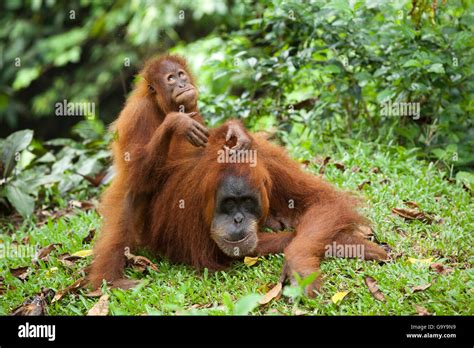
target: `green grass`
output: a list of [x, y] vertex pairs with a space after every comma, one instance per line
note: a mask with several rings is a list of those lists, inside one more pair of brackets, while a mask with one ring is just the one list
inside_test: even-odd
[[[238, 313], [265, 314], [362, 315], [416, 315], [415, 305], [422, 306], [435, 315], [473, 315], [474, 275], [471, 267], [474, 224], [474, 206], [472, 196], [458, 184], [448, 182], [441, 171], [434, 166], [418, 160], [407, 149], [351, 142], [330, 153], [333, 159], [345, 164], [345, 172], [329, 164], [324, 175], [329, 181], [342, 188], [356, 190], [358, 185], [366, 179], [372, 182], [361, 190], [367, 201], [364, 211], [373, 222], [375, 235], [378, 240], [389, 245], [397, 258], [385, 264], [345, 259], [327, 259], [322, 266], [324, 281], [321, 293], [312, 299], [301, 296], [293, 289], [286, 289], [283, 296], [265, 306], [254, 307], [255, 299], [251, 294], [263, 294], [277, 282], [283, 262], [283, 255], [274, 255], [263, 258], [253, 266], [249, 267], [239, 261], [227, 271], [201, 274], [186, 266], [170, 264], [167, 260], [153, 258], [160, 270], [143, 275], [128, 268], [127, 276], [144, 281], [141, 286], [130, 290], [110, 290], [110, 313], [115, 315], [162, 314], [203, 314], [220, 315]], [[51, 253], [49, 262], [33, 266], [30, 259], [6, 258], [0, 260], [4, 286], [9, 288], [0, 298], [0, 314], [7, 314], [43, 288], [50, 288], [55, 291], [63, 289], [78, 279], [77, 270], [89, 264], [90, 258], [82, 259], [70, 270], [57, 261], [58, 254], [92, 248], [92, 244], [82, 244], [82, 240], [93, 228], [100, 230], [100, 217], [93, 211], [84, 212], [77, 210], [77, 214], [59, 219], [38, 227], [31, 221], [26, 221], [16, 230], [10, 225], [3, 226], [1, 239], [6, 243], [21, 241], [23, 237], [30, 236], [29, 244], [44, 246], [54, 243], [62, 243], [61, 247]], [[97, 302], [97, 298], [86, 297], [82, 289], [77, 295], [71, 294], [52, 304], [48, 301], [46, 312], [50, 315], [84, 315]], [[403, 200], [417, 202], [423, 211], [432, 212], [442, 223], [427, 224], [417, 221], [408, 222], [390, 212], [392, 208], [403, 207]], [[432, 257], [433, 261], [454, 269], [450, 274], [440, 275], [426, 265], [408, 263], [408, 257], [423, 259]], [[374, 277], [387, 302], [381, 302], [372, 297], [364, 282], [364, 276]], [[34, 271], [24, 283], [10, 274], [9, 269], [27, 265]], [[331, 298], [337, 291], [351, 291], [339, 304], [332, 303]], [[412, 287], [432, 282], [431, 288], [413, 293]], [[308, 157], [300, 149], [293, 147], [292, 153], [296, 158]], [[355, 173], [351, 171], [352, 166], [359, 166], [362, 171]], [[308, 169], [317, 173], [317, 166], [310, 165]], [[375, 167], [381, 168], [377, 174], [370, 170]], [[291, 300], [289, 293], [297, 294]]]

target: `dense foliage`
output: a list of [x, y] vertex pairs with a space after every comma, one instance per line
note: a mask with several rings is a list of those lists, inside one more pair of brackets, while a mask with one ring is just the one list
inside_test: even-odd
[[[72, 191], [87, 187], [87, 176], [102, 175], [108, 158], [104, 126], [116, 116], [132, 86], [134, 75], [147, 56], [169, 50], [187, 56], [200, 82], [202, 111], [211, 126], [231, 117], [240, 117], [251, 129], [273, 132], [300, 160], [311, 160], [317, 153], [330, 151], [349, 139], [378, 142], [411, 148], [419, 157], [434, 160], [450, 179], [455, 178], [467, 187], [474, 187], [474, 177], [470, 172], [474, 166], [473, 87], [473, 4], [468, 1], [381, 1], [345, 0], [233, 2], [219, 1], [118, 1], [113, 3], [89, 1], [58, 2], [54, 1], [11, 1], [4, 2], [0, 17], [0, 46], [2, 70], [0, 76], [0, 120], [4, 136], [16, 129], [33, 128], [36, 132], [24, 131], [11, 135], [2, 142], [0, 201], [4, 207], [14, 207], [25, 216], [32, 213], [35, 199], [46, 199], [53, 192], [59, 202]], [[58, 139], [41, 144], [40, 139], [72, 135], [67, 127], [77, 121], [68, 117], [58, 118], [54, 113], [56, 103], [64, 100], [95, 103], [95, 120], [82, 122], [71, 131], [76, 140]], [[386, 111], [388, 106], [408, 104], [411, 108], [398, 115]], [[92, 132], [80, 131], [86, 128], [96, 130]]]

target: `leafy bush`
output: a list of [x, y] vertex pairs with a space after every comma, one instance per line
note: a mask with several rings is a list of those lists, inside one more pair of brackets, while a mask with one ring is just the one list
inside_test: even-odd
[[[297, 1], [261, 1], [251, 10], [244, 12], [245, 21], [240, 31], [221, 34], [222, 40], [209, 54], [211, 58], [205, 68], [213, 71], [213, 81], [205, 81], [214, 87], [208, 95], [203, 96], [205, 114], [219, 114], [218, 119], [239, 116], [247, 120], [248, 125], [260, 127], [276, 126], [284, 134], [292, 134], [287, 138], [297, 139], [309, 132], [311, 143], [315, 136], [331, 141], [334, 136], [357, 136], [361, 139], [394, 139], [402, 145], [421, 148], [419, 154], [440, 160], [449, 167], [467, 168], [474, 165], [473, 92], [473, 38], [471, 34], [473, 19], [473, 4], [466, 1], [452, 1], [435, 6], [438, 2], [418, 1], [413, 4], [409, 1], [316, 1], [309, 3]], [[384, 116], [383, 108], [389, 101], [393, 103], [416, 102], [420, 109], [418, 117], [392, 117]]]
[[11, 206], [24, 217], [30, 216], [34, 211], [35, 203], [41, 196], [43, 205], [51, 201], [53, 206], [61, 206], [67, 193], [67, 199], [71, 198], [75, 192], [84, 193], [91, 183], [96, 187], [104, 176], [110, 153], [107, 148], [111, 135], [105, 135], [105, 129], [102, 123], [94, 120], [86, 120], [77, 124], [72, 131], [81, 141], [76, 141], [69, 139], [57, 139], [41, 143], [33, 140], [33, 130], [24, 130], [16, 132], [0, 142], [0, 151], [1, 155], [0, 170], [1, 177], [0, 184], [0, 205], [9, 211]]

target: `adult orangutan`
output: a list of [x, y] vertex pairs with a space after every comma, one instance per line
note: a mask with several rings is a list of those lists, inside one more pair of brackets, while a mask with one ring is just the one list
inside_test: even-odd
[[[222, 160], [222, 154], [232, 155], [223, 145], [231, 146], [235, 139], [226, 140], [229, 123], [211, 131], [208, 146], [204, 148], [196, 148], [181, 140], [173, 141], [169, 149], [170, 155], [166, 164], [162, 166], [156, 179], [164, 184], [149, 204], [150, 219], [144, 230], [130, 230], [125, 235], [120, 229], [104, 231], [95, 248], [95, 259], [90, 279], [95, 287], [104, 279], [113, 281], [123, 275], [124, 261], [123, 249], [128, 246], [132, 249], [144, 247], [175, 262], [190, 264], [198, 269], [206, 267], [211, 270], [224, 269], [234, 259], [249, 255], [261, 255], [284, 252], [286, 261], [284, 272], [291, 276], [295, 271], [304, 277], [319, 270], [319, 265], [329, 245], [357, 245], [363, 248], [363, 257], [367, 259], [385, 259], [387, 255], [383, 249], [362, 237], [357, 227], [368, 223], [356, 210], [357, 200], [350, 195], [337, 190], [321, 179], [301, 170], [299, 164], [289, 158], [282, 149], [256, 136], [252, 137], [250, 151], [256, 151], [258, 161], [251, 163], [231, 163]], [[264, 233], [259, 230], [269, 214], [278, 215], [289, 221], [295, 232]], [[320, 282], [319, 278], [306, 288], [308, 295], [313, 295], [313, 289], [319, 289]], [[123, 220], [133, 219], [125, 205]], [[156, 177], [150, 177], [151, 186]]]
[[[102, 198], [101, 211], [104, 218], [103, 233], [106, 241], [109, 234], [129, 235], [148, 229], [147, 222], [152, 197], [159, 191], [161, 186], [156, 174], [166, 161], [169, 153], [170, 145], [173, 139], [184, 140], [196, 147], [205, 147], [209, 133], [204, 125], [197, 106], [198, 92], [193, 78], [184, 59], [175, 55], [167, 55], [147, 61], [139, 76], [139, 81], [115, 123], [111, 128], [117, 135], [112, 147], [116, 176]], [[94, 267], [97, 273], [107, 267], [108, 260], [122, 251], [121, 246], [112, 244], [96, 256]], [[250, 144], [250, 139], [235, 122], [228, 127], [227, 139], [236, 138], [235, 150], [247, 148]], [[110, 276], [114, 279], [118, 273]]]

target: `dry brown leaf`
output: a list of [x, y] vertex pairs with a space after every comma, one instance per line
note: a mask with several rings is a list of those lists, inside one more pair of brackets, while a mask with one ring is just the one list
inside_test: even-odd
[[390, 183], [390, 180], [387, 178], [383, 178], [385, 179], [380, 180], [379, 184], [384, 185]]
[[371, 181], [370, 180], [366, 180], [364, 181], [360, 184], [358, 185], [357, 190], [359, 190], [359, 191], [363, 189], [365, 187], [363, 186], [370, 185], [371, 185]]
[[412, 286], [412, 291], [414, 292], [423, 291], [430, 287], [432, 284], [433, 283], [429, 283], [421, 285], [413, 287]]
[[13, 316], [39, 316], [44, 315], [45, 300], [43, 294], [38, 294], [33, 297], [33, 299], [29, 299], [25, 301], [22, 305], [13, 310], [11, 314]]
[[6, 292], [6, 288], [4, 282], [3, 284], [4, 280], [4, 277], [0, 277], [0, 295], [4, 294]]
[[96, 209], [95, 208], [95, 204], [91, 201], [83, 201], [71, 200], [70, 202], [69, 200], [68, 208], [78, 208], [84, 210]]
[[302, 160], [301, 163], [302, 168], [304, 169], [308, 167], [310, 163], [310, 161], [308, 160]]
[[10, 273], [15, 277], [23, 281], [24, 281], [28, 278], [29, 272], [29, 268], [28, 266], [24, 266], [26, 267], [12, 268], [10, 269]]
[[207, 303], [209, 304], [194, 304], [190, 307], [192, 308], [197, 309], [202, 309], [211, 308], [213, 304], [211, 303]]
[[100, 287], [99, 289], [93, 290], [88, 292], [84, 294], [84, 296], [89, 297], [99, 297], [103, 295], [102, 293], [102, 289]]
[[419, 316], [431, 316], [432, 314], [425, 308], [421, 306], [417, 305], [415, 305], [415, 307], [416, 311]]
[[319, 173], [320, 174], [324, 174], [326, 165], [328, 164], [331, 158], [331, 157], [328, 156], [324, 157], [318, 155], [314, 160], [315, 163], [320, 166]]
[[443, 264], [439, 263], [434, 263], [430, 265], [430, 268], [434, 270], [436, 272], [444, 275], [450, 273], [454, 271], [452, 268], [445, 267]]
[[155, 271], [158, 272], [159, 270], [157, 266], [151, 261], [147, 258], [143, 256], [139, 256], [131, 254], [130, 251], [129, 247], [126, 247], [124, 253], [124, 254], [128, 261], [129, 265], [133, 267], [133, 268], [142, 272], [146, 270], [146, 268], [150, 268]]
[[354, 167], [353, 166], [351, 170], [353, 173], [357, 173], [360, 172], [361, 169], [359, 168], [361, 167], [355, 166]]
[[308, 312], [300, 309], [298, 308], [296, 308], [293, 312], [292, 310], [292, 314], [296, 316], [303, 316], [308, 314]]
[[135, 287], [141, 283], [142, 282], [138, 280], [134, 280], [123, 278], [115, 280], [111, 283], [111, 288], [116, 288], [124, 290], [127, 290]]
[[419, 207], [418, 203], [417, 203], [413, 201], [404, 201], [404, 204], [411, 208], [416, 209], [420, 208]]
[[38, 250], [34, 258], [35, 261], [41, 260], [43, 261], [47, 261], [48, 259], [49, 254], [58, 246], [60, 246], [63, 244], [59, 243], [54, 243]]
[[70, 293], [76, 293], [79, 289], [85, 287], [83, 286], [87, 285], [88, 281], [84, 276], [76, 281], [71, 285], [67, 287], [61, 291], [58, 291], [54, 297], [51, 302], [52, 303], [56, 302], [60, 300], [66, 295]]
[[278, 299], [281, 295], [282, 291], [282, 284], [283, 283], [279, 282], [268, 292], [264, 295], [262, 299], [260, 299], [259, 303], [262, 305], [269, 303], [270, 301], [274, 299]]
[[82, 257], [70, 255], [69, 253], [65, 253], [58, 256], [58, 260], [65, 266], [71, 268], [76, 264], [74, 263]]
[[[113, 281], [107, 286], [107, 290], [114, 289], [118, 289], [127, 290], [135, 287], [141, 283], [141, 281], [126, 279], [127, 278], [122, 278]], [[88, 292], [84, 294], [84, 296], [89, 297], [99, 297], [103, 295], [102, 290], [100, 287], [99, 289], [93, 290]]]
[[371, 172], [374, 173], [380, 173], [380, 168], [379, 167], [375, 167], [371, 169]]
[[80, 175], [89, 182], [95, 187], [97, 187], [101, 185], [102, 181], [106, 175], [108, 171], [104, 170], [100, 172], [93, 176], [83, 175], [78, 173], [76, 173]]
[[430, 215], [430, 214], [422, 212], [417, 209], [392, 208], [391, 212], [407, 220], [417, 220], [428, 224], [432, 223], [433, 219]]
[[377, 283], [375, 279], [369, 276], [366, 276], [365, 278], [365, 282], [370, 292], [374, 298], [380, 301], [385, 301], [385, 297], [383, 293], [379, 290]]
[[90, 230], [87, 236], [82, 240], [82, 244], [86, 244], [90, 243], [93, 239], [95, 235], [96, 231], [96, 229], [91, 229], [93, 230]]
[[87, 316], [104, 316], [108, 315], [109, 311], [109, 295], [105, 294], [100, 297], [98, 301], [88, 312]]
[[342, 171], [345, 171], [345, 165], [343, 163], [339, 162], [334, 162], [334, 166], [338, 169]]

